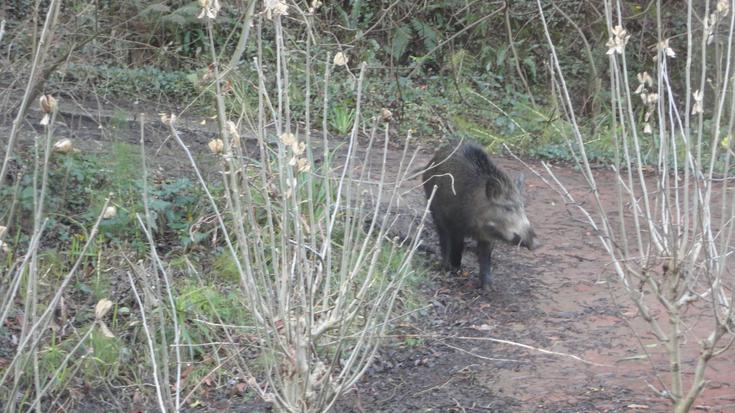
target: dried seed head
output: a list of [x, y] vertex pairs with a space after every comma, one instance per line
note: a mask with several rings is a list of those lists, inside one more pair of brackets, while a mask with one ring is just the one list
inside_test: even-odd
[[311, 168], [311, 164], [309, 163], [308, 159], [304, 158], [300, 158], [297, 163], [297, 167], [299, 172], [308, 172]]
[[221, 154], [224, 148], [224, 142], [220, 139], [212, 139], [208, 144], [208, 146], [210, 150], [213, 154]]
[[42, 95], [39, 99], [39, 104], [41, 109], [44, 114], [40, 122], [40, 125], [45, 126], [49, 125], [51, 118], [51, 114], [56, 111], [58, 104], [56, 100], [53, 96], [49, 95]]
[[74, 150], [73, 145], [71, 140], [67, 138], [65, 138], [56, 142], [53, 146], [53, 151], [57, 153], [60, 153], [65, 154], [70, 153]]
[[722, 15], [727, 15], [728, 12], [730, 7], [729, 2], [730, 4], [729, 0], [719, 0], [716, 7], [716, 11]]
[[342, 52], [337, 52], [339, 53], [336, 53], [333, 60], [333, 64], [336, 66], [346, 66], [349, 60], [347, 56]]
[[108, 206], [104, 211], [102, 215], [103, 220], [104, 219], [109, 219], [114, 218], [117, 214], [117, 208], [114, 206]]
[[616, 53], [618, 54], [622, 54], [625, 46], [630, 37], [630, 36], [622, 26], [618, 25], [612, 29], [612, 36], [605, 45], [608, 47], [607, 55], [611, 55]]
[[176, 115], [172, 113], [170, 114], [163, 113], [159, 113], [160, 118], [161, 122], [167, 126], [171, 126], [176, 120]]
[[8, 233], [8, 227], [7, 227], [0, 225], [0, 251], [6, 253], [10, 251], [10, 247], [8, 247], [8, 243], [4, 241], [1, 240], [7, 231]]
[[649, 75], [647, 71], [643, 71], [645, 72], [639, 73], [637, 74], [637, 78], [640, 83], [645, 85], [652, 86], [653, 84], [653, 80], [651, 76]]
[[308, 10], [309, 13], [312, 14], [322, 5], [322, 1], [318, 0], [313, 0]]
[[103, 335], [108, 338], [113, 338], [115, 337], [113, 333], [112, 333], [104, 322], [100, 322], [100, 329]]
[[639, 85], [633, 94], [640, 94], [645, 92], [647, 86], [649, 87], [653, 86], [653, 80], [651, 76], [645, 71], [637, 74], [637, 78], [639, 82]]
[[217, 15], [221, 8], [219, 0], [199, 0], [199, 3], [202, 9], [197, 17], [199, 19], [206, 17], [210, 19], [216, 19]]
[[392, 112], [386, 108], [382, 108], [381, 111], [381, 117], [384, 123], [385, 122], [390, 122], [392, 119]]
[[280, 137], [281, 142], [285, 145], [288, 146], [293, 146], [297, 141], [296, 142], [296, 137], [291, 133], [283, 133]]
[[238, 129], [236, 125], [233, 121], [228, 120], [226, 123], [226, 130], [229, 134], [231, 138], [232, 144], [233, 146], [238, 147], [240, 146], [240, 135]]
[[669, 39], [665, 39], [659, 43], [658, 46], [659, 50], [664, 52], [668, 57], [673, 58], [677, 55], [676, 54], [674, 50], [669, 46]]
[[96, 305], [95, 310], [95, 317], [98, 321], [99, 320], [104, 317], [107, 313], [112, 308], [113, 304], [110, 300], [106, 299], [100, 299]]
[[692, 107], [692, 115], [703, 113], [703, 92], [699, 90], [697, 90], [693, 92], [694, 103]]
[[57, 100], [51, 95], [42, 95], [39, 99], [39, 103], [42, 111], [47, 114], [55, 111], [58, 105]]
[[288, 15], [288, 5], [281, 0], [264, 0], [264, 5], [266, 17], [271, 20], [275, 17], [284, 15]]

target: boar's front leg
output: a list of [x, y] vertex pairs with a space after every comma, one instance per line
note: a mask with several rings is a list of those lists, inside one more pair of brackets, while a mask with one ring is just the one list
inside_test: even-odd
[[491, 257], [494, 244], [492, 242], [478, 241], [477, 250], [479, 265], [480, 288], [487, 289], [491, 286], [492, 277], [491, 262]]
[[463, 234], [451, 233], [449, 236], [450, 245], [449, 246], [450, 260], [450, 264], [453, 270], [457, 270], [461, 267], [461, 263], [464, 246], [464, 238]]
[[435, 224], [439, 239], [442, 261], [442, 265], [445, 270], [451, 270], [450, 257], [450, 249], [451, 245], [450, 238], [450, 234], [445, 225], [444, 226], [444, 222], [435, 215], [434, 218]]

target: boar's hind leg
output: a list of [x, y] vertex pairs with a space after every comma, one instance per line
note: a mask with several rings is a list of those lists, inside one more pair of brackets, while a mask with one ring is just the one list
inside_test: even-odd
[[491, 261], [491, 257], [493, 248], [493, 244], [490, 242], [478, 241], [477, 248], [478, 259], [480, 268], [479, 271], [480, 282], [481, 288], [489, 288], [492, 280]]

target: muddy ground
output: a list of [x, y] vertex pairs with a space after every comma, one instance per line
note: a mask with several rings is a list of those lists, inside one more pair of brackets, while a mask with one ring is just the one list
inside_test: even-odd
[[[420, 260], [433, 268], [420, 290], [427, 307], [398, 324], [391, 338], [361, 382], [336, 405], [335, 412], [626, 412], [633, 411], [656, 412], [671, 411], [669, 403], [653, 390], [662, 390], [667, 366], [662, 347], [649, 332], [632, 304], [624, 296], [609, 267], [610, 260], [580, 215], [562, 202], [559, 194], [527, 171], [527, 212], [545, 246], [533, 252], [503, 245], [494, 252], [494, 287], [485, 293], [477, 289], [477, 263], [472, 249], [465, 254], [462, 275], [448, 274], [438, 269], [438, 241], [432, 227], [426, 231]], [[67, 135], [83, 150], [104, 152], [110, 139], [138, 140], [137, 126], [131, 117], [127, 132], [106, 133], [107, 125], [100, 130], [92, 119], [108, 123], [99, 110], [92, 116], [68, 109], [57, 135]], [[735, 348], [731, 350], [713, 362], [707, 373], [710, 381], [695, 406], [698, 411], [735, 413]], [[146, 132], [148, 143], [157, 155], [151, 160], [161, 173], [190, 173], [187, 161], [162, 128], [155, 125], [156, 114]], [[698, 344], [711, 322], [699, 312], [688, 313], [684, 371], [692, 371]], [[192, 411], [269, 411], [259, 403], [250, 404], [239, 397], [231, 398], [215, 397]], [[591, 206], [582, 176], [569, 166], [557, 165], [552, 169], [575, 197]], [[204, 154], [212, 129], [193, 121], [182, 126], [184, 137], [194, 152]], [[424, 203], [419, 181], [406, 196], [406, 207], [420, 209]], [[494, 158], [507, 171], [518, 172], [525, 168], [514, 159]], [[580, 358], [545, 353], [491, 340], [504, 340]], [[392, 146], [387, 167], [395, 169], [400, 158], [399, 146]], [[612, 174], [601, 167], [596, 173], [601, 183], [611, 183]], [[613, 207], [612, 190], [603, 192], [603, 203]], [[417, 164], [424, 164], [432, 155], [424, 149]], [[542, 171], [539, 160], [525, 159], [532, 168]], [[4, 140], [10, 128], [3, 127], [0, 133]]]

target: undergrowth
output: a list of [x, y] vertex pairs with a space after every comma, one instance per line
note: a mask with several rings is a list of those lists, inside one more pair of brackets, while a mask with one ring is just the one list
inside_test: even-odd
[[[112, 143], [110, 152], [100, 155], [75, 152], [65, 154], [55, 153], [50, 157], [49, 176], [50, 196], [46, 196], [46, 209], [50, 211], [44, 243], [48, 246], [69, 244], [73, 246], [86, 241], [87, 231], [99, 214], [106, 197], [112, 193], [116, 214], [102, 222], [99, 242], [119, 245], [125, 243], [145, 249], [145, 243], [136, 222], [135, 214], [144, 212], [141, 194], [143, 188], [139, 166], [141, 161], [138, 148], [125, 143]], [[201, 189], [185, 176], [175, 179], [165, 178], [149, 184], [150, 207], [154, 220], [154, 230], [157, 240], [162, 245], [177, 244], [185, 249], [206, 237], [206, 233], [189, 230], [196, 219], [208, 211], [201, 201]], [[13, 219], [9, 224], [18, 229], [17, 239], [23, 244], [28, 241], [28, 232], [31, 226], [34, 193], [32, 167], [28, 154], [20, 152], [15, 158], [18, 171], [10, 185], [4, 185], [0, 191], [0, 215], [7, 216], [14, 207]]]
[[[75, 262], [107, 195], [113, 192], [116, 214], [102, 221], [99, 234], [83, 258], [82, 270], [66, 290], [63, 308], [53, 328], [45, 334], [39, 352], [39, 369], [55, 373], [50, 385], [57, 389], [93, 389], [103, 393], [116, 394], [115, 386], [131, 385], [138, 389], [134, 393], [144, 399], [150, 397], [150, 390], [143, 383], [151, 368], [145, 351], [140, 351], [146, 344], [137, 304], [128, 284], [127, 273], [138, 273], [150, 278], [152, 269], [143, 263], [149, 251], [135, 215], [144, 213], [139, 148], [125, 143], [113, 143], [108, 154], [98, 155], [80, 152], [54, 153], [50, 158], [47, 210], [52, 211], [40, 253], [39, 270], [45, 277], [37, 294], [41, 297], [51, 297], [65, 274]], [[240, 277], [235, 262], [211, 224], [204, 220], [211, 212], [202, 201], [202, 189], [185, 176], [174, 179], [151, 179], [148, 186], [149, 206], [153, 220], [156, 246], [173, 281], [174, 306], [179, 325], [184, 366], [181, 375], [183, 390], [199, 397], [211, 389], [224, 388], [231, 394], [247, 399], [256, 396], [247, 387], [237, 365], [224, 354], [223, 347], [237, 345], [245, 351], [256, 344], [251, 316], [240, 290]], [[10, 206], [15, 205], [13, 220], [9, 222], [16, 235], [6, 238], [11, 249], [0, 264], [0, 271], [6, 271], [14, 259], [19, 259], [28, 244], [33, 204], [33, 183], [28, 154], [21, 152], [16, 155], [19, 172], [12, 183], [3, 187], [0, 193], [0, 216], [8, 216]], [[171, 309], [149, 300], [157, 294], [152, 290], [143, 293], [154, 308], [155, 342], [163, 346], [174, 334]], [[420, 271], [407, 279], [406, 292], [400, 295], [401, 311], [409, 312], [422, 305], [417, 293], [422, 276]], [[9, 344], [1, 335], [17, 333], [22, 328], [23, 310], [15, 308], [0, 333], [0, 375], [3, 371], [3, 354]], [[391, 253], [387, 243], [378, 271], [389, 279], [407, 252]], [[110, 336], [97, 328], [95, 304], [107, 298], [114, 302], [107, 325]], [[33, 376], [28, 364], [20, 382], [21, 404], [30, 405], [32, 384], [24, 380]], [[255, 375], [267, 363], [254, 357], [249, 367]], [[220, 199], [221, 186], [213, 183], [208, 189]], [[259, 191], [253, 201], [262, 206], [266, 197]], [[324, 193], [315, 187], [315, 203]], [[305, 197], [306, 188], [302, 185], [299, 189]], [[378, 277], [377, 284], [389, 281]]]

